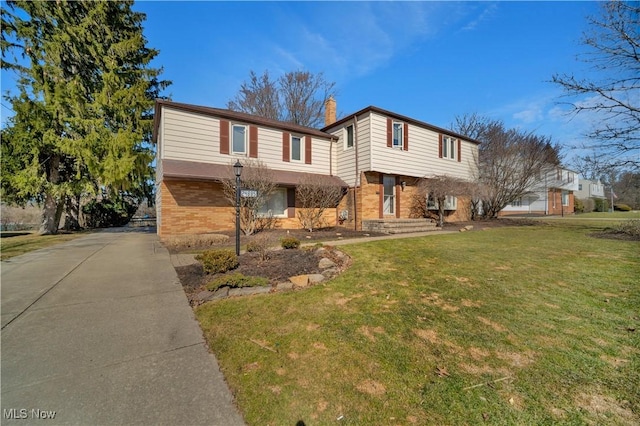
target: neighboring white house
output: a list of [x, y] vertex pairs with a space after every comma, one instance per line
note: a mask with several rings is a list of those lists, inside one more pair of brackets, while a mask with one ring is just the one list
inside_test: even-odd
[[528, 192], [505, 207], [500, 213], [502, 215], [524, 215], [528, 214], [537, 215], [558, 215], [571, 214], [575, 213], [574, 204], [574, 196], [579, 187], [578, 177], [576, 173], [570, 170], [560, 167], [553, 166], [545, 169], [538, 180], [533, 184]]
[[[157, 144], [156, 195], [158, 234], [162, 237], [181, 234], [211, 232], [234, 229], [233, 207], [222, 195], [221, 179], [229, 178], [230, 165], [236, 161], [260, 160], [272, 171], [279, 188], [269, 201], [279, 226], [285, 228], [300, 228], [296, 214], [295, 188], [302, 179], [312, 178], [343, 186], [346, 194], [328, 219], [328, 226], [342, 225], [361, 230], [367, 219], [402, 219], [412, 217], [412, 197], [422, 179], [444, 174], [470, 180], [474, 173], [478, 142], [442, 128], [385, 110], [371, 106], [336, 121], [336, 103], [331, 97], [326, 104], [325, 128], [319, 130], [223, 109], [205, 107], [160, 100], [156, 102], [153, 139]], [[466, 219], [465, 202], [450, 203], [450, 220]]]
[[582, 199], [587, 199], [591, 198], [604, 199], [605, 195], [604, 184], [601, 183], [600, 180], [595, 180], [579, 179], [578, 189], [575, 194], [576, 197]]

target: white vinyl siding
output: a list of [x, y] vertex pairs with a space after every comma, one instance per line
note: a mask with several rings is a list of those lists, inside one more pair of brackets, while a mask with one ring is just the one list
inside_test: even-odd
[[[163, 106], [162, 117], [158, 132], [158, 140], [161, 159], [167, 159], [220, 164], [230, 164], [238, 157], [246, 157], [249, 149], [249, 125], [246, 125], [246, 135], [245, 154], [220, 154], [220, 122], [218, 118], [195, 113], [178, 110]], [[330, 152], [332, 145], [331, 140], [312, 136], [312, 164], [304, 164], [305, 135], [296, 135], [301, 137], [301, 161], [289, 162], [282, 162], [282, 130], [257, 126], [258, 136], [258, 159], [274, 170], [284, 170], [329, 175], [332, 171], [330, 161]], [[233, 150], [233, 123], [230, 121], [229, 136], [230, 151]]]
[[369, 170], [390, 174], [420, 177], [428, 177], [438, 175], [447, 175], [465, 179], [473, 179], [474, 161], [477, 156], [477, 145], [463, 140], [461, 144], [462, 152], [462, 161], [443, 161], [439, 157], [439, 134], [435, 131], [411, 124], [408, 125], [409, 145], [408, 151], [396, 149], [388, 149], [386, 143], [387, 117], [378, 113], [371, 113], [370, 118], [371, 130], [370, 135], [365, 144], [362, 139], [358, 139], [359, 158], [365, 150], [370, 151], [371, 164]]

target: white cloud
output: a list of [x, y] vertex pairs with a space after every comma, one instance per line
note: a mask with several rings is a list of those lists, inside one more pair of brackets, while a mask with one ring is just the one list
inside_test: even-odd
[[484, 8], [478, 16], [473, 19], [462, 28], [462, 31], [471, 31], [476, 29], [479, 25], [488, 20], [495, 15], [497, 8], [497, 4], [491, 3]]

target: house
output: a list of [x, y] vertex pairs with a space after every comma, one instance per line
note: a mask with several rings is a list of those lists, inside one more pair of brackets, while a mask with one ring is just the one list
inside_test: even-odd
[[574, 213], [574, 194], [578, 189], [578, 179], [576, 173], [560, 166], [549, 166], [544, 169], [537, 180], [526, 193], [506, 206], [500, 213], [501, 216], [530, 214], [535, 215], [562, 215]]
[[584, 212], [588, 212], [596, 210], [604, 210], [606, 205], [605, 201], [605, 194], [604, 185], [598, 180], [579, 179], [578, 188], [574, 196], [582, 202], [582, 208]]
[[[153, 139], [157, 145], [156, 160], [156, 197], [158, 234], [163, 238], [174, 235], [212, 232], [235, 229], [234, 207], [222, 195], [222, 180], [230, 178], [230, 166], [235, 162], [259, 160], [271, 170], [278, 187], [268, 202], [270, 214], [277, 218], [277, 226], [284, 228], [301, 228], [296, 216], [295, 187], [304, 179], [312, 179], [342, 186], [345, 194], [337, 207], [324, 216], [326, 226], [343, 226], [355, 229], [371, 229], [371, 221], [413, 218], [411, 207], [420, 179], [445, 174], [469, 180], [474, 174], [478, 142], [455, 133], [402, 115], [371, 106], [336, 121], [336, 101], [331, 97], [326, 104], [325, 128], [317, 129], [277, 121], [233, 111], [160, 100], [156, 100]], [[449, 203], [449, 220], [466, 219], [468, 215], [468, 203], [464, 199]]]

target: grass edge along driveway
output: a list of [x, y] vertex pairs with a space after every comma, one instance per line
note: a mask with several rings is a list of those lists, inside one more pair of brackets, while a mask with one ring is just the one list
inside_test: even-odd
[[302, 291], [224, 300], [203, 305], [195, 312], [248, 424], [290, 425], [302, 420], [306, 424], [637, 424], [640, 420], [640, 383], [632, 378], [640, 377], [640, 301], [637, 282], [640, 275], [640, 243], [601, 239], [588, 236], [595, 228], [555, 225], [497, 229], [459, 234], [355, 244], [342, 248], [355, 259], [352, 267], [341, 276], [325, 284]]

